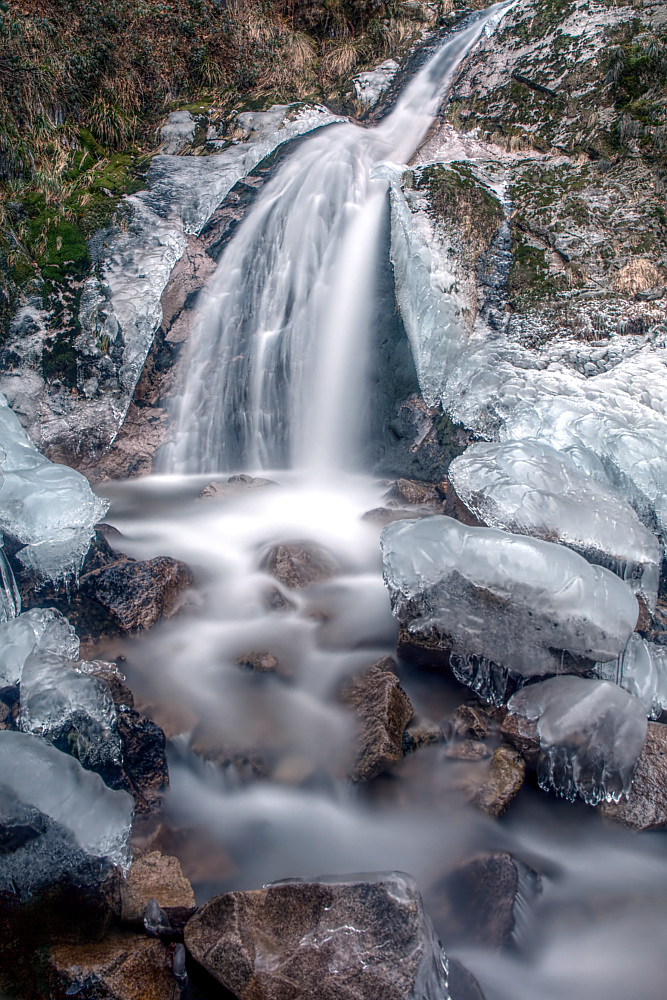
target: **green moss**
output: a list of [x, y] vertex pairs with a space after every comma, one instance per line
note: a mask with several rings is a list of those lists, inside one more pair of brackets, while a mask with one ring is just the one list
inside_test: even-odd
[[455, 164], [449, 167], [437, 164], [414, 171], [408, 181], [418, 190], [427, 190], [430, 208], [436, 217], [461, 227], [465, 236], [465, 252], [475, 259], [486, 249], [498, 230], [504, 218], [502, 205], [494, 194], [477, 180], [470, 168], [462, 164]]
[[74, 334], [69, 332], [56, 337], [51, 346], [43, 348], [41, 363], [42, 373], [45, 379], [60, 379], [67, 388], [75, 388], [77, 381], [77, 355], [73, 344]]
[[554, 296], [563, 289], [562, 279], [550, 273], [545, 248], [534, 247], [526, 242], [524, 235], [513, 225], [512, 230], [512, 263], [508, 277], [508, 289], [512, 303], [515, 308], [521, 308]]

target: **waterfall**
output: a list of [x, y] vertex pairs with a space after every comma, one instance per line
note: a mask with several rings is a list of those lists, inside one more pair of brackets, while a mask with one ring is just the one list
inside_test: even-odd
[[481, 36], [507, 10], [507, 3], [494, 5], [466, 22], [466, 26], [448, 38], [408, 85], [392, 112], [373, 129], [348, 122], [323, 128], [298, 148], [264, 189], [222, 257], [217, 270], [199, 308], [191, 344], [173, 454], [174, 471], [196, 473], [240, 469], [305, 468], [314, 473], [343, 468], [357, 452], [370, 336], [375, 273], [387, 183], [382, 177], [382, 162], [404, 164], [423, 140], [459, 64]]

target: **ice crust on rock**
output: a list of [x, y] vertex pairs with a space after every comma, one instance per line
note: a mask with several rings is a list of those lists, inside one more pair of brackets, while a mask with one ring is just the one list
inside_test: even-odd
[[582, 554], [591, 562], [603, 565], [620, 575], [653, 606], [657, 595], [662, 554], [657, 538], [639, 519], [635, 511], [616, 491], [585, 473], [567, 453], [558, 451], [543, 441], [527, 438], [503, 443], [475, 443], [451, 463], [448, 476], [458, 495], [472, 512], [489, 526], [565, 544]]
[[27, 806], [32, 806], [70, 831], [78, 845], [91, 855], [105, 858], [124, 868], [128, 868], [131, 861], [130, 834], [133, 812], [133, 800], [127, 792], [110, 790], [98, 775], [84, 769], [76, 759], [60, 751], [41, 738], [24, 732], [0, 731], [0, 787], [5, 787]]
[[626, 648], [617, 660], [596, 664], [596, 670], [599, 678], [615, 683], [625, 689], [642, 703], [649, 718], [658, 720], [667, 707], [667, 648], [648, 641], [636, 633], [632, 633]]
[[592, 661], [606, 661], [619, 657], [635, 627], [638, 615], [637, 600], [625, 583], [607, 569], [591, 564], [567, 547], [521, 535], [514, 535], [492, 528], [469, 527], [444, 515], [415, 520], [396, 521], [384, 528], [381, 538], [385, 577], [396, 616], [411, 632], [422, 633], [435, 629], [450, 641], [452, 653], [468, 662], [475, 656], [524, 677], [560, 672], [563, 668], [562, 651]]
[[382, 95], [388, 88], [399, 68], [399, 64], [394, 59], [388, 59], [373, 70], [361, 73], [354, 77], [354, 82], [356, 97], [361, 104], [371, 107], [377, 103]]
[[647, 724], [644, 705], [636, 698], [611, 682], [571, 676], [558, 676], [525, 687], [513, 695], [507, 705], [510, 711], [536, 722], [541, 751], [538, 766], [538, 780], [542, 788], [550, 788], [571, 801], [579, 794], [588, 804], [596, 804], [604, 799], [617, 802], [629, 791], [635, 767], [646, 738]]
[[38, 650], [28, 657], [23, 670], [18, 725], [21, 730], [45, 737], [68, 752], [72, 751], [85, 768], [99, 770], [121, 764], [121, 748], [116, 726], [116, 712], [110, 688], [103, 680], [78, 670], [75, 663], [50, 651]]
[[35, 608], [21, 614], [16, 618], [0, 625], [0, 686], [11, 686], [20, 682], [26, 661], [34, 651], [53, 653], [69, 660], [76, 660], [79, 650], [79, 640], [69, 621], [56, 609], [49, 608], [43, 609]]
[[73, 469], [52, 463], [42, 455], [28, 437], [16, 416], [9, 407], [4, 397], [0, 393], [0, 530], [22, 543], [24, 547], [18, 551], [17, 558], [40, 580], [60, 581], [67, 580], [78, 572], [88, 551], [94, 532], [94, 526], [106, 513], [109, 504], [93, 493], [87, 480]]

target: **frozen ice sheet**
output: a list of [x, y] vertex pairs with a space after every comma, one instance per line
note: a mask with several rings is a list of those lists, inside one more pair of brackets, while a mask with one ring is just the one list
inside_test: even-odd
[[133, 813], [133, 800], [127, 792], [110, 790], [98, 775], [84, 769], [76, 759], [58, 750], [41, 738], [24, 732], [0, 731], [0, 784], [13, 792], [26, 806], [33, 806], [69, 830], [78, 845], [92, 855], [106, 858], [127, 869], [131, 861], [130, 834]]
[[606, 661], [618, 657], [636, 626], [638, 614], [637, 600], [623, 581], [603, 567], [592, 565], [568, 547], [494, 529], [468, 527], [446, 516], [394, 522], [383, 530], [381, 538], [385, 575], [395, 615], [414, 632], [428, 632], [433, 628], [449, 638], [454, 655], [480, 657], [523, 677], [558, 672], [564, 669], [562, 651], [590, 661]]
[[647, 725], [645, 708], [640, 701], [613, 683], [570, 676], [559, 676], [526, 687], [514, 694], [508, 703], [509, 710], [537, 722], [541, 752], [538, 767], [538, 779], [541, 787], [554, 789], [561, 796], [573, 801], [577, 794], [592, 805], [602, 800], [617, 801], [629, 791], [636, 763], [645, 741]]
[[0, 530], [25, 545], [18, 553], [18, 559], [40, 579], [54, 581], [67, 580], [77, 573], [81, 567], [94, 533], [94, 526], [106, 513], [109, 504], [93, 493], [87, 480], [73, 469], [52, 463], [41, 454], [30, 440], [4, 398], [0, 394]]
[[635, 511], [615, 490], [586, 474], [567, 453], [558, 451], [543, 441], [526, 438], [519, 441], [473, 444], [450, 464], [448, 476], [458, 495], [472, 512], [490, 526], [565, 544], [573, 548], [592, 562], [605, 566], [624, 578], [653, 606], [657, 595], [662, 552], [657, 538], [639, 519]]

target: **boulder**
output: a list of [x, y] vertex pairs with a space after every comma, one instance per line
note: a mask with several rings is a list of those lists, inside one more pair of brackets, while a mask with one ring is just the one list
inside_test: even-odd
[[392, 502], [407, 503], [413, 506], [420, 506], [429, 507], [442, 514], [444, 500], [448, 489], [446, 482], [436, 484], [404, 478], [399, 478], [387, 494], [386, 499]]
[[[495, 749], [489, 761], [485, 761], [479, 769], [465, 777], [461, 787], [464, 793], [475, 806], [493, 818], [500, 816], [517, 796], [525, 779], [526, 763], [519, 753], [509, 746], [501, 745]], [[486, 744], [480, 742], [479, 746], [484, 747], [488, 755]], [[477, 759], [482, 759], [484, 755], [480, 753]]]
[[412, 877], [399, 873], [380, 873], [365, 877], [353, 876], [306, 882], [295, 880], [269, 885], [260, 890], [230, 893], [210, 899], [184, 928], [187, 950], [215, 979], [242, 1000], [275, 1000], [294, 996], [304, 1000], [424, 1000], [447, 995], [444, 957]]
[[501, 726], [501, 733], [504, 739], [520, 753], [528, 765], [534, 770], [537, 766], [540, 750], [539, 736], [537, 730], [537, 721], [529, 719], [518, 713], [508, 712]]
[[216, 499], [227, 499], [244, 493], [248, 491], [269, 486], [278, 486], [276, 482], [268, 479], [257, 477], [253, 478], [247, 475], [242, 474], [230, 477], [226, 482], [213, 481], [201, 490], [198, 496], [199, 499], [211, 500]]
[[172, 927], [180, 931], [196, 910], [195, 899], [190, 882], [186, 879], [177, 858], [163, 855], [157, 851], [152, 851], [141, 856], [134, 861], [121, 886], [121, 918], [123, 923], [142, 927], [147, 904], [151, 899], [155, 899], [160, 908], [165, 912]]
[[426, 894], [428, 909], [437, 932], [447, 948], [457, 945], [498, 948], [510, 944], [515, 924], [514, 909], [519, 895], [520, 867], [510, 854], [503, 852], [484, 852], [467, 859], [435, 883]]
[[359, 676], [349, 679], [342, 688], [340, 698], [343, 704], [352, 709], [359, 722], [359, 731], [355, 761], [348, 776], [354, 780], [365, 781], [375, 777], [403, 756], [403, 741], [406, 727], [415, 712], [395, 673], [395, 663], [391, 657], [385, 657]]
[[235, 661], [242, 669], [258, 673], [282, 673], [279, 662], [275, 655], [267, 651], [254, 651], [237, 657]]
[[178, 994], [175, 980], [170, 969], [171, 957], [169, 949], [159, 941], [127, 932], [118, 932], [98, 943], [70, 944], [59, 943], [51, 946], [46, 961], [46, 974], [48, 979], [50, 1000], [66, 1000], [72, 996], [94, 1000], [173, 1000]]
[[486, 1000], [477, 981], [470, 971], [457, 960], [449, 958], [449, 968], [448, 987], [451, 1000]]
[[603, 802], [597, 807], [606, 819], [638, 831], [654, 831], [667, 829], [667, 725], [649, 721], [647, 725], [646, 741], [637, 763], [628, 797], [617, 802]]
[[272, 547], [264, 558], [262, 566], [281, 583], [290, 589], [304, 589], [312, 584], [322, 582], [334, 576], [337, 571], [337, 567], [331, 555], [323, 548], [312, 543], [286, 543]]
[[365, 512], [362, 516], [362, 520], [383, 527], [397, 520], [413, 519], [422, 513], [419, 511], [397, 508], [379, 507]]
[[169, 786], [169, 776], [166, 755], [166, 741], [164, 732], [154, 722], [130, 708], [119, 706], [117, 713], [117, 727], [121, 742], [123, 773], [118, 786], [133, 794], [136, 813], [147, 813], [161, 809], [163, 793]]
[[171, 615], [179, 608], [184, 590], [193, 585], [192, 573], [184, 563], [168, 557], [159, 557], [144, 561], [136, 561], [126, 556], [119, 556], [116, 560], [84, 574], [80, 580], [79, 589], [82, 594], [103, 607], [119, 632], [129, 634], [149, 628], [162, 619]]

